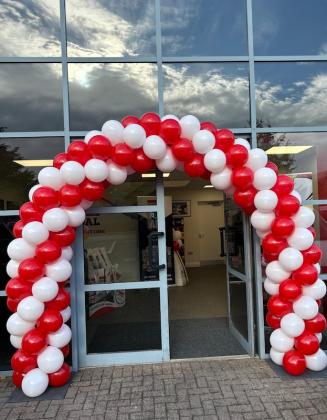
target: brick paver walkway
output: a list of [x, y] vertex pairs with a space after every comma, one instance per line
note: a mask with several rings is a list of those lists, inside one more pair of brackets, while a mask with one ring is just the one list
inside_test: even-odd
[[64, 400], [59, 400], [9, 404], [5, 402], [13, 389], [10, 378], [2, 380], [0, 419], [12, 420], [17, 419], [78, 419], [137, 420], [154, 419], [187, 420], [244, 420], [266, 419], [303, 420], [327, 420], [327, 379], [303, 380], [284, 382], [278, 378], [265, 361], [256, 359], [209, 360], [185, 362], [108, 367], [82, 370], [76, 374]]

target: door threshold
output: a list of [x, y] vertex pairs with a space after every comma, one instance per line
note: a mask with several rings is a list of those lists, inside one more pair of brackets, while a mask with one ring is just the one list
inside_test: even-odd
[[170, 362], [174, 363], [175, 362], [181, 363], [182, 362], [192, 362], [203, 361], [219, 361], [228, 360], [247, 359], [251, 359], [256, 357], [258, 356], [252, 357], [247, 354], [243, 354], [245, 355], [234, 355], [220, 356], [206, 357], [192, 358], [174, 359], [170, 359]]

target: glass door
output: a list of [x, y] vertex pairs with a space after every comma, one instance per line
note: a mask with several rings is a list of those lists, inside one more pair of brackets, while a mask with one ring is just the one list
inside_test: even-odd
[[227, 263], [227, 277], [228, 295], [229, 317], [229, 329], [234, 336], [244, 348], [250, 356], [254, 356], [254, 338], [253, 303], [253, 284], [252, 277], [250, 224], [249, 217], [234, 203], [225, 203], [225, 240]]

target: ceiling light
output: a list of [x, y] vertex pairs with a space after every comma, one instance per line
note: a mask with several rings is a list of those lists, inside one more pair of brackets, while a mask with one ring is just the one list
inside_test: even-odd
[[21, 166], [28, 167], [35, 167], [42, 166], [40, 167], [49, 166], [53, 166], [53, 160], [15, 160], [14, 162], [21, 165]]
[[205, 185], [204, 188], [212, 188], [215, 186], [211, 185]]
[[[147, 174], [142, 174], [142, 178], [155, 178], [156, 176], [156, 174], [154, 173], [145, 173]], [[170, 173], [163, 173], [163, 176], [164, 178], [168, 178], [170, 175]]]
[[267, 150], [266, 153], [267, 154], [297, 154], [302, 152], [308, 149], [314, 147], [312, 146], [282, 146], [278, 147], [273, 147]]

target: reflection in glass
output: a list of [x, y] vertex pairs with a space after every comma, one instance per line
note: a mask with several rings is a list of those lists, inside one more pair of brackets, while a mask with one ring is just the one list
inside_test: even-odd
[[326, 105], [327, 97], [327, 63], [323, 62], [295, 62], [271, 63], [255, 63], [257, 126], [263, 126], [273, 127], [296, 126], [302, 127], [311, 126], [322, 126], [326, 125], [327, 117], [327, 109]]
[[160, 12], [161, 22], [161, 28], [162, 52], [164, 56], [208, 56], [247, 55], [246, 13], [244, 0], [235, 0], [231, 2], [227, 0], [212, 1], [206, 0], [162, 0]]
[[254, 50], [256, 55], [314, 55], [327, 54], [327, 35], [325, 22], [325, 18], [327, 14], [327, 5], [326, 1], [317, 1], [311, 2], [292, 0], [276, 0], [272, 1], [262, 0], [252, 0], [253, 12]]
[[246, 284], [245, 282], [230, 274], [229, 276], [230, 282], [230, 308], [231, 322], [235, 327], [242, 335], [248, 341], [248, 326], [247, 309], [246, 288]]
[[12, 312], [8, 309], [6, 304], [7, 298], [2, 296], [0, 298], [0, 321], [1, 319], [0, 328], [0, 370], [12, 370], [11, 365], [11, 359], [13, 354], [18, 350], [12, 346], [10, 340], [10, 335], [7, 331], [6, 326], [7, 319], [12, 315]]
[[27, 64], [0, 64], [0, 81], [1, 85], [0, 108], [0, 128], [4, 131], [14, 132], [25, 131], [58, 131], [63, 130], [63, 108], [61, 70], [61, 64], [46, 63], [36, 64]]
[[[0, 290], [4, 290], [6, 285], [9, 280], [9, 276], [7, 275], [6, 268], [9, 258], [7, 252], [7, 248], [10, 242], [15, 239], [13, 232], [13, 228], [15, 223], [19, 220], [19, 216], [5, 216], [0, 218], [0, 277]], [[1, 200], [0, 202], [1, 204], [3, 200]]]
[[86, 328], [87, 354], [98, 353], [106, 353], [151, 350], [161, 350], [160, 298], [159, 293], [159, 289], [140, 289], [138, 290], [122, 290], [108, 291], [88, 292], [85, 294], [86, 314]]
[[233, 269], [240, 273], [245, 274], [245, 262], [244, 247], [243, 224], [243, 214], [241, 209], [234, 210], [229, 210], [227, 213], [226, 240], [228, 252], [228, 266]]
[[247, 65], [242, 63], [185, 63], [181, 64], [167, 64], [163, 65], [164, 86], [164, 100], [165, 114], [173, 114], [179, 117], [189, 114], [196, 115], [201, 121], [210, 121], [216, 124], [217, 128], [230, 128], [245, 127], [249, 126], [249, 85]]
[[154, 56], [156, 52], [155, 11], [154, 0], [127, 0], [123, 1], [115, 0], [106, 0], [105, 2], [100, 0], [66, 0], [67, 37], [68, 43], [67, 48], [69, 57], [113, 57], [136, 56]]
[[70, 129], [80, 131], [96, 129], [100, 130], [105, 121], [112, 119], [121, 120], [128, 115], [134, 115], [140, 118], [145, 112], [158, 112], [158, 95], [157, 66], [152, 64], [135, 63], [131, 64], [127, 63], [97, 64], [69, 64], [69, 87], [70, 109]]
[[59, 1], [47, 0], [36, 1], [32, 0], [14, 1], [2, 1], [0, 7], [0, 56], [5, 57], [56, 57], [61, 56], [60, 33]]
[[[307, 207], [314, 211], [315, 217], [315, 221], [313, 225], [316, 232], [316, 237], [314, 243], [320, 247], [322, 251], [322, 258], [320, 262], [321, 268], [321, 274], [327, 274], [327, 205], [313, 205], [315, 206], [308, 205]], [[327, 313], [327, 306], [326, 308], [326, 315]]]

